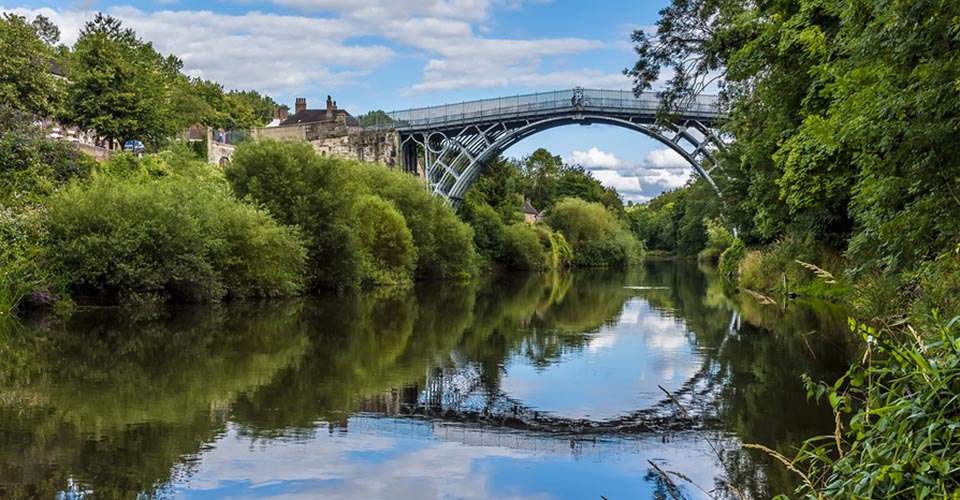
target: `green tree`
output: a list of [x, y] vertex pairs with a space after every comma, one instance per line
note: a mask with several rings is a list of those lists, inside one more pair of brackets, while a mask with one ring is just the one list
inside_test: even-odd
[[[50, 70], [52, 54], [46, 41], [55, 39], [50, 27], [54, 28], [46, 18], [38, 17], [33, 24], [28, 23], [25, 18], [6, 12], [0, 20], [0, 65], [0, 106], [26, 111], [36, 116], [45, 117], [51, 115], [54, 111], [59, 97], [56, 81]], [[38, 27], [44, 31], [38, 31]]]
[[94, 129], [100, 137], [121, 142], [137, 139], [156, 147], [177, 132], [177, 123], [171, 118], [170, 88], [179, 73], [181, 62], [173, 56], [164, 58], [153, 49], [152, 45], [139, 39], [133, 30], [122, 28], [120, 20], [98, 13], [95, 18], [84, 26], [75, 45], [69, 73], [70, 82], [61, 121], [89, 130]]
[[522, 169], [525, 181], [523, 193], [530, 199], [532, 205], [540, 211], [553, 203], [556, 199], [560, 171], [563, 164], [562, 158], [557, 155], [553, 155], [544, 148], [540, 148], [524, 157], [521, 162]]
[[547, 224], [563, 234], [573, 250], [573, 265], [584, 267], [625, 266], [635, 262], [642, 257], [643, 245], [630, 230], [625, 223], [601, 204], [596, 202], [588, 202], [574, 198], [565, 198], [550, 209], [546, 218]]
[[520, 196], [524, 183], [520, 165], [516, 160], [498, 157], [486, 165], [481, 175], [474, 183], [468, 193], [468, 197], [472, 197], [493, 207], [500, 216], [503, 223], [508, 225], [523, 220]]
[[[247, 128], [266, 125], [272, 119], [275, 112], [279, 106], [272, 97], [261, 94], [254, 90], [246, 90], [242, 91], [232, 90], [225, 95], [229, 100], [235, 102], [235, 113], [234, 120], [236, 128]], [[237, 111], [242, 111], [242, 113], [237, 113]]]
[[412, 235], [403, 216], [391, 203], [373, 195], [363, 195], [358, 202], [357, 230], [363, 251], [363, 260], [361, 264], [361, 279], [364, 284], [392, 284], [412, 282], [417, 261], [417, 252]]
[[358, 122], [364, 127], [387, 126], [392, 124], [396, 121], [385, 112], [381, 110], [373, 110], [361, 115], [357, 117]]
[[42, 15], [38, 15], [31, 23], [36, 32], [39, 39], [49, 48], [54, 48], [60, 40], [60, 30], [50, 19]]
[[505, 228], [503, 238], [503, 244], [502, 257], [505, 264], [512, 269], [535, 271], [540, 271], [548, 268], [548, 259], [537, 230], [527, 224], [519, 222]]
[[356, 230], [356, 201], [360, 193], [360, 186], [353, 182], [343, 161], [317, 155], [310, 144], [265, 140], [239, 145], [225, 176], [239, 197], [249, 196], [284, 224], [300, 226], [307, 251], [308, 287], [312, 289], [347, 289], [360, 287], [361, 281], [361, 249]]

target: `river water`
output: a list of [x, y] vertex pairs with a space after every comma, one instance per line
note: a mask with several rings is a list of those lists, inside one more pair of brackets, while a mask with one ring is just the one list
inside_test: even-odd
[[830, 381], [842, 374], [853, 354], [842, 308], [825, 304], [758, 305], [748, 297], [730, 296], [710, 271], [695, 264], [664, 262], [625, 272], [582, 272], [502, 277], [467, 286], [428, 284], [410, 290], [382, 289], [356, 297], [314, 297], [289, 301], [129, 310], [99, 309], [79, 311], [68, 319], [31, 318], [20, 324], [0, 323], [0, 498], [181, 498], [598, 499], [739, 498], [767, 498], [793, 488], [797, 481], [782, 466], [739, 444], [760, 443], [792, 456], [804, 438], [834, 430], [830, 411], [807, 400], [799, 375]]

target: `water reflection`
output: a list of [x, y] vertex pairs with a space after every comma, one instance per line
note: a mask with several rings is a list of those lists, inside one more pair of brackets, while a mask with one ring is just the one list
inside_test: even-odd
[[[0, 326], [0, 381], [0, 498], [56, 497], [135, 498], [139, 495], [190, 498], [251, 497], [540, 498], [661, 498], [667, 486], [647, 460], [682, 472], [708, 490], [731, 480], [756, 499], [790, 488], [792, 479], [765, 458], [739, 451], [738, 442], [760, 442], [789, 454], [802, 438], [832, 428], [829, 413], [808, 404], [798, 378], [803, 371], [828, 380], [842, 372], [847, 357], [841, 310], [824, 307], [791, 307], [783, 312], [728, 298], [710, 272], [687, 264], [663, 263], [624, 273], [601, 272], [503, 277], [470, 286], [432, 285], [410, 290], [386, 289], [357, 297], [332, 297], [285, 302], [127, 312], [99, 310], [83, 312], [63, 323]], [[691, 415], [682, 416], [657, 386], [663, 386], [686, 406]], [[704, 436], [725, 454], [721, 465]], [[689, 498], [704, 498], [694, 487], [683, 488]]]

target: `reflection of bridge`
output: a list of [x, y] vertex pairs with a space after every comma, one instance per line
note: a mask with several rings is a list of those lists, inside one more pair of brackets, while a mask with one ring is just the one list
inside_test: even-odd
[[393, 122], [386, 126], [399, 132], [400, 162], [406, 170], [415, 171], [420, 160], [424, 164], [426, 178], [434, 192], [458, 204], [488, 163], [514, 144], [534, 134], [556, 127], [573, 124], [606, 124], [633, 130], [654, 138], [674, 150], [716, 189], [710, 174], [715, 163], [712, 152], [724, 146], [712, 128], [721, 116], [715, 96], [701, 96], [674, 111], [666, 125], [658, 124], [659, 101], [654, 93], [646, 93], [637, 98], [631, 91], [611, 91], [576, 88], [570, 90], [505, 97], [399, 111], [388, 113]]
[[[383, 395], [366, 398], [361, 404], [361, 411], [368, 415], [383, 414], [393, 417], [400, 416], [415, 420], [446, 423], [469, 429], [497, 429], [554, 438], [583, 439], [604, 439], [628, 436], [649, 435], [716, 428], [719, 424], [715, 414], [715, 404], [719, 385], [713, 364], [705, 363], [697, 373], [669, 397], [665, 396], [654, 405], [612, 419], [600, 420], [564, 417], [530, 407], [499, 391], [490, 394], [483, 386], [479, 369], [473, 364], [462, 365], [454, 362], [451, 366], [430, 370], [422, 387], [415, 385]], [[678, 409], [677, 402], [683, 406], [683, 410]]]

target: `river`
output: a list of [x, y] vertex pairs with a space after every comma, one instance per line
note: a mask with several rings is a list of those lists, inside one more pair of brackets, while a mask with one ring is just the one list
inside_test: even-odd
[[355, 297], [313, 297], [290, 301], [241, 302], [215, 306], [80, 310], [64, 321], [44, 316], [0, 324], [0, 498], [173, 498], [606, 499], [735, 498], [766, 498], [793, 489], [797, 478], [761, 453], [740, 448], [741, 443], [760, 443], [792, 456], [804, 438], [834, 431], [830, 411], [807, 400], [799, 375], [832, 381], [844, 372], [854, 354], [843, 308], [828, 304], [759, 305], [752, 299], [729, 294], [710, 270], [691, 263], [658, 262], [625, 272], [598, 271], [500, 277], [469, 285], [427, 284], [411, 289], [381, 289]]

